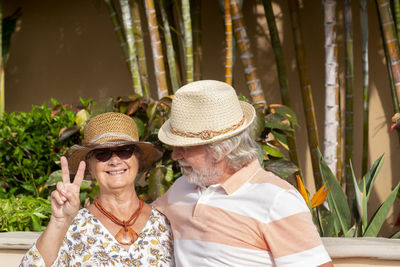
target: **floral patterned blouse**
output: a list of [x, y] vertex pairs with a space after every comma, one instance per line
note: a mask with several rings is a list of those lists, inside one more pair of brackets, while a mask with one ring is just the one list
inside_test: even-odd
[[[128, 251], [116, 241], [116, 240], [94, 215], [85, 208], [79, 211], [68, 230], [61, 246], [56, 260], [52, 266], [155, 266], [159, 267], [170, 266], [174, 266], [172, 234], [169, 223], [161, 213], [153, 209], [150, 217], [135, 243], [131, 245]], [[44, 261], [39, 252], [35, 243], [30, 250], [23, 256], [20, 266], [45, 266]]]

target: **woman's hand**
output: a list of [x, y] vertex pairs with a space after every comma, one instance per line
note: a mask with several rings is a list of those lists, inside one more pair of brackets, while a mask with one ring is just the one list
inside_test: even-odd
[[46, 229], [38, 239], [36, 245], [44, 261], [46, 266], [51, 266], [56, 259], [66, 233], [72, 221], [78, 212], [80, 203], [79, 196], [80, 190], [80, 186], [84, 177], [85, 169], [85, 162], [80, 162], [78, 169], [73, 182], [70, 182], [68, 163], [66, 157], [61, 157], [62, 177], [62, 182], [57, 182], [57, 189], [53, 191], [51, 195], [52, 211], [52, 217]]
[[51, 195], [52, 211], [52, 216], [54, 220], [59, 223], [66, 223], [70, 224], [72, 220], [76, 215], [79, 209], [80, 205], [80, 201], [79, 197], [80, 189], [81, 184], [84, 177], [85, 169], [85, 162], [83, 161], [80, 162], [77, 172], [72, 183], [71, 184], [68, 165], [67, 159], [64, 156], [60, 158], [61, 162], [62, 174], [62, 182], [57, 182], [57, 189], [53, 191]]

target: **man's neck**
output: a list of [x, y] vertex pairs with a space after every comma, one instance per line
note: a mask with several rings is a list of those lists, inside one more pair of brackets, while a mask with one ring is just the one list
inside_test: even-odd
[[223, 183], [231, 177], [235, 172], [232, 168], [231, 169], [223, 159], [222, 161], [218, 162], [215, 164], [215, 168], [219, 168], [221, 170], [221, 174], [218, 178], [216, 184], [221, 184]]

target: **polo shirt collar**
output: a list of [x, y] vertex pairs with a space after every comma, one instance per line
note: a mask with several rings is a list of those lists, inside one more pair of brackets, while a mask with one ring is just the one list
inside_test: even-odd
[[228, 195], [232, 194], [236, 191], [261, 169], [260, 163], [259, 163], [258, 159], [255, 159], [247, 165], [239, 170], [235, 173], [223, 183], [222, 182], [221, 186], [225, 191]]

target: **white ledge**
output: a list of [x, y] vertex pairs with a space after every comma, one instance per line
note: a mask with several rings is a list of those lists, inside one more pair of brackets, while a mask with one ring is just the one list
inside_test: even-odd
[[331, 258], [370, 258], [386, 260], [400, 260], [400, 239], [377, 238], [373, 237], [355, 238], [341, 238], [323, 237], [322, 239], [325, 247], [327, 250]]
[[[400, 239], [376, 238], [372, 237], [362, 238], [344, 238], [324, 237], [321, 239], [331, 258], [335, 259], [346, 258], [367, 258], [385, 260], [400, 260]], [[0, 249], [5, 250], [28, 250], [40, 235], [42, 232], [0, 232]]]
[[19, 232], [1, 232], [0, 235], [0, 249], [17, 249], [26, 250], [30, 248], [39, 236], [40, 236], [41, 232], [25, 232], [21, 231]]

